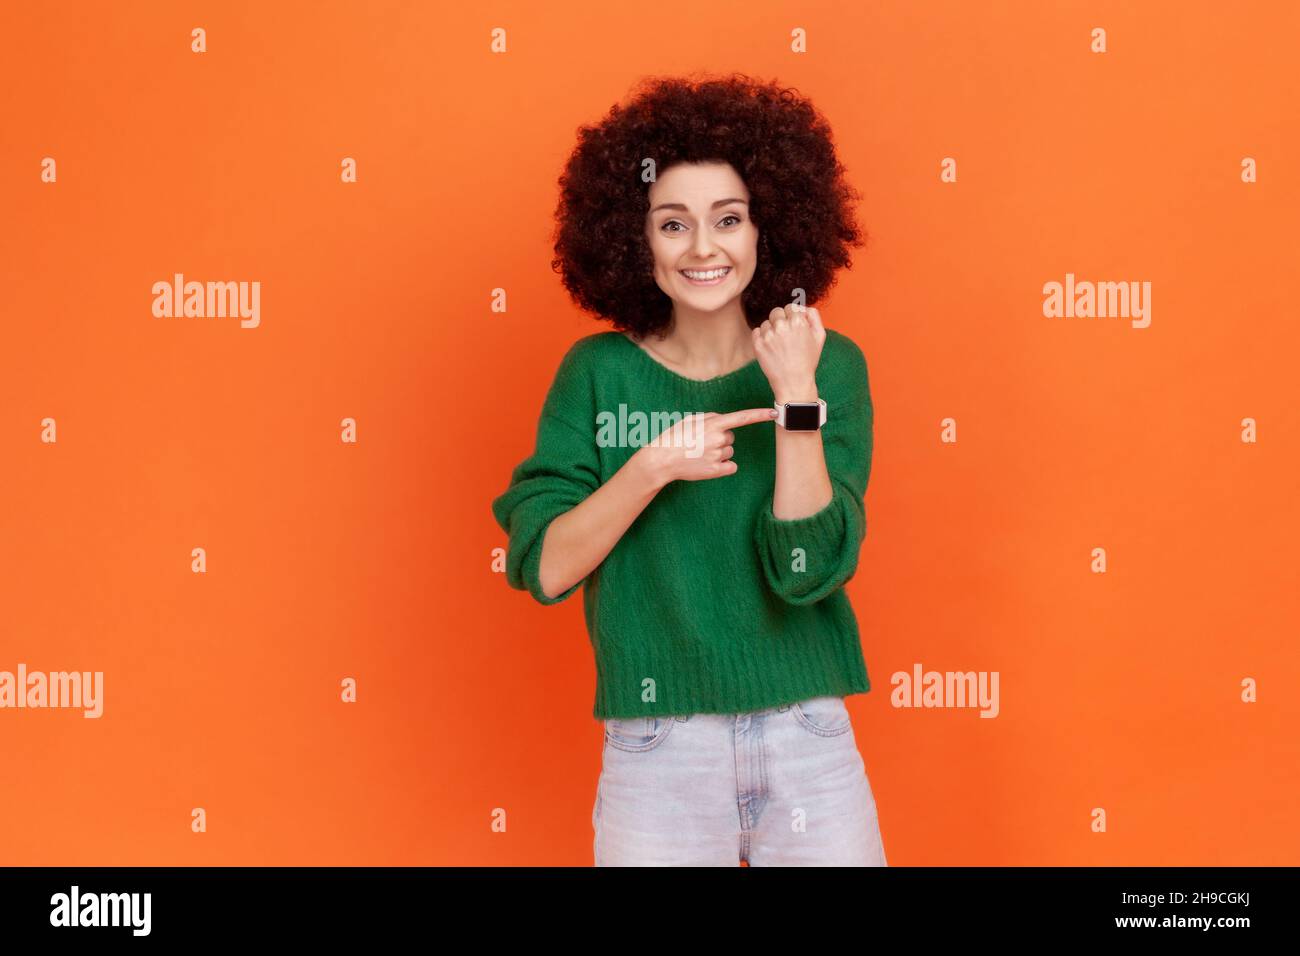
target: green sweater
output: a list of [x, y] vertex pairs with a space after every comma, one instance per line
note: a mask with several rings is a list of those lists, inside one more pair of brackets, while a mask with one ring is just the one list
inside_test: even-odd
[[[639, 436], [634, 428], [638, 410], [653, 422], [653, 413], [723, 412], [773, 405], [774, 395], [757, 360], [725, 375], [698, 382], [671, 371], [618, 331], [597, 332], [575, 341], [561, 361], [540, 413], [534, 452], [514, 469], [509, 486], [491, 505], [495, 519], [509, 537], [506, 564], [507, 583], [547, 605], [565, 600], [584, 584], [584, 613], [596, 665], [595, 718], [747, 712], [824, 695], [847, 695], [870, 690], [854, 612], [843, 585], [855, 572], [866, 527], [864, 499], [872, 456], [873, 415], [865, 357], [851, 338], [828, 328], [815, 382], [829, 412], [821, 436], [834, 497], [823, 510], [801, 519], [774, 518], [775, 421], [735, 427], [736, 474], [696, 481], [675, 480], [662, 488], [593, 573], [563, 593], [548, 599], [538, 581], [544, 533], [552, 520], [576, 506], [608, 479], [664, 425], [662, 418]], [[629, 423], [620, 443], [620, 416]]]

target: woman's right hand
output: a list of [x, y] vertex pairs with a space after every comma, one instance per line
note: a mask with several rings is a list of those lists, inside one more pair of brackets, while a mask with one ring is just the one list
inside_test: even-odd
[[734, 428], [774, 420], [777, 413], [773, 407], [744, 409], [727, 413], [708, 412], [685, 415], [681, 420], [659, 434], [654, 443], [642, 446], [635, 454], [661, 487], [674, 480], [694, 481], [720, 477], [736, 473], [738, 465], [732, 458], [734, 451]]

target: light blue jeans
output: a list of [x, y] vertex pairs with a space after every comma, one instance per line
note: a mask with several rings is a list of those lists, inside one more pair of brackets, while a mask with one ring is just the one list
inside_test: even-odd
[[595, 866], [736, 866], [744, 859], [752, 866], [887, 866], [874, 799], [843, 697], [825, 696], [750, 713], [606, 719], [601, 769], [593, 816]]

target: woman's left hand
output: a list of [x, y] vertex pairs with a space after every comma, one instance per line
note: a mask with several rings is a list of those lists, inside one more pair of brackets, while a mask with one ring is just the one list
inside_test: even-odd
[[815, 374], [825, 339], [825, 331], [817, 308], [792, 305], [772, 309], [767, 320], [753, 330], [753, 342], [756, 356], [778, 402], [812, 401], [817, 399]]

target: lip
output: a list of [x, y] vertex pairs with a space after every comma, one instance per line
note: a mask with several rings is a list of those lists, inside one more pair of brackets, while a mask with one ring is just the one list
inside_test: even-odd
[[712, 280], [699, 280], [693, 279], [686, 275], [684, 270], [677, 270], [679, 275], [687, 282], [694, 286], [706, 287], [720, 284], [730, 277], [733, 267], [725, 266], [711, 266], [697, 268], [692, 267], [691, 271], [711, 271], [715, 269], [727, 269], [726, 273]]

